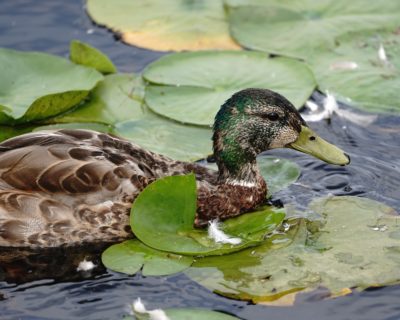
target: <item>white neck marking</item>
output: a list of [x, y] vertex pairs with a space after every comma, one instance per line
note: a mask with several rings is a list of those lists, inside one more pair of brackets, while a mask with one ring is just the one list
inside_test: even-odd
[[251, 181], [242, 180], [232, 179], [228, 179], [226, 183], [230, 185], [245, 187], [251, 188], [256, 186], [256, 183]]

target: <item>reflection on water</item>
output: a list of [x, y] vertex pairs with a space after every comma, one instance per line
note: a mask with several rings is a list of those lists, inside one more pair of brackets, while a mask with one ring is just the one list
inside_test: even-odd
[[[201, 307], [228, 312], [248, 320], [271, 319], [350, 319], [354, 320], [383, 319], [400, 319], [400, 286], [395, 286], [370, 290], [335, 299], [323, 300], [327, 293], [324, 289], [299, 295], [293, 308], [250, 305], [245, 302], [231, 300], [215, 295], [191, 281], [182, 274], [166, 277], [145, 277], [137, 275], [131, 277], [106, 271], [101, 265], [98, 254], [103, 248], [90, 248], [52, 250], [48, 252], [29, 252], [23, 255], [14, 250], [0, 249], [0, 319], [120, 319], [126, 312], [126, 305], [140, 296], [149, 308], [192, 307]], [[371, 198], [385, 203], [400, 211], [400, 116], [379, 116], [375, 123], [364, 127], [334, 115], [330, 123], [322, 121], [311, 125], [321, 136], [344, 149], [351, 156], [352, 162], [348, 167], [333, 167], [306, 155], [289, 150], [276, 150], [269, 153], [294, 160], [302, 167], [302, 175], [297, 183], [278, 193], [274, 198], [286, 204], [291, 203], [300, 208], [305, 208], [310, 199], [328, 194], [343, 195], [354, 195]], [[120, 71], [138, 71], [162, 54], [131, 47], [115, 41], [109, 31], [93, 26], [82, 10], [83, 0], [67, 1], [43, 0], [39, 4], [31, 0], [2, 1], [0, 16], [0, 45], [21, 50], [39, 50], [66, 56], [68, 52], [69, 41], [74, 38], [91, 43], [105, 51], [117, 65]], [[85, 258], [94, 262], [97, 266], [92, 272], [84, 273], [75, 271], [78, 265]]]

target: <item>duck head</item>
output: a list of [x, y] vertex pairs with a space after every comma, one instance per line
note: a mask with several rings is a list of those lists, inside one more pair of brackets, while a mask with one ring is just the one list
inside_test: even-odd
[[214, 155], [218, 165], [221, 179], [227, 181], [244, 181], [251, 182], [259, 172], [256, 165], [256, 156], [263, 151], [278, 148], [291, 148], [311, 155], [330, 164], [345, 165], [350, 163], [350, 158], [339, 148], [327, 142], [310, 129], [292, 104], [280, 94], [266, 89], [246, 89], [236, 93], [222, 105], [215, 118], [213, 139], [214, 145]]

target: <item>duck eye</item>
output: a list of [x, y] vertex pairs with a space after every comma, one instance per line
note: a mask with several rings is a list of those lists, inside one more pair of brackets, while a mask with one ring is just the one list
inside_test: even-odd
[[265, 117], [271, 121], [275, 121], [279, 120], [279, 114], [275, 112], [272, 112], [265, 115]]

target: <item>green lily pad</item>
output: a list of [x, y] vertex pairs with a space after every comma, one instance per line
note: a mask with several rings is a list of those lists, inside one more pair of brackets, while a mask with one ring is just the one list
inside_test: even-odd
[[202, 309], [195, 308], [181, 309], [166, 309], [165, 311], [168, 317], [172, 320], [205, 320], [203, 319], [212, 320], [238, 320], [239, 318], [229, 315], [220, 312]]
[[42, 125], [32, 128], [33, 133], [34, 132], [44, 130], [51, 130], [72, 129], [81, 129], [92, 130], [107, 133], [113, 133], [113, 129], [111, 126], [99, 123], [91, 123], [79, 122], [77, 123], [62, 123], [56, 124]]
[[31, 132], [33, 127], [29, 126], [15, 127], [8, 126], [4, 126], [0, 125], [0, 142], [13, 137], [19, 135], [26, 133]]
[[152, 84], [146, 87], [145, 101], [153, 111], [169, 118], [185, 123], [209, 126], [213, 124], [215, 115], [223, 103], [234, 93], [240, 90], [251, 87], [260, 88], [267, 88], [276, 91], [285, 96], [298, 108], [302, 106], [312, 93], [316, 84], [312, 73], [305, 64], [296, 60], [287, 58], [269, 58], [266, 54], [258, 52], [242, 52], [220, 51], [214, 52], [178, 53], [165, 56], [148, 66], [145, 70], [143, 77]]
[[267, 183], [268, 189], [268, 195], [271, 195], [281, 190], [287, 188], [291, 184], [297, 181], [301, 173], [300, 167], [295, 163], [289, 160], [268, 156], [260, 156], [257, 160], [261, 175], [262, 175]]
[[[309, 60], [318, 81], [318, 84], [321, 90], [328, 90], [335, 95], [338, 99], [361, 109], [372, 112], [400, 112], [400, 102], [398, 92], [400, 85], [400, 34], [397, 32], [370, 32], [366, 33], [359, 33], [346, 35], [337, 39], [338, 46], [333, 50], [320, 52]], [[382, 45], [386, 53], [387, 61], [381, 60], [378, 55], [379, 48]]]
[[128, 119], [133, 120], [142, 119], [145, 115], [145, 111], [142, 105], [143, 85], [141, 81], [141, 77], [131, 74], [113, 74], [105, 76], [104, 80], [97, 85], [95, 89], [91, 92], [89, 100], [80, 106], [57, 117], [48, 120], [48, 122], [58, 123], [79, 122], [96, 122], [111, 125], [115, 125]]
[[62, 58], [42, 53], [28, 52], [23, 52], [7, 49], [0, 49], [0, 123], [8, 125], [15, 123], [20, 123], [40, 120], [54, 116], [67, 110], [81, 102], [87, 96], [89, 92], [99, 81], [103, 79], [102, 75], [94, 69], [76, 65]]
[[114, 73], [118, 71], [110, 59], [103, 53], [99, 50], [85, 43], [81, 42], [77, 40], [73, 40], [70, 44], [70, 60], [77, 64], [78, 64], [94, 68], [103, 74]]
[[319, 230], [311, 232], [307, 230], [306, 224], [303, 219], [285, 235], [278, 235], [271, 238], [263, 245], [221, 257], [207, 257], [196, 261], [194, 265], [185, 272], [193, 279], [211, 290], [229, 297], [259, 302], [275, 300], [286, 294], [322, 286], [328, 288], [333, 295], [341, 293], [343, 289], [352, 288], [362, 289], [372, 286], [393, 284], [400, 280], [399, 257], [400, 240], [398, 236], [400, 229], [400, 217], [390, 208], [378, 202], [364, 198], [350, 197], [335, 197], [316, 200], [310, 207], [325, 218]]
[[[203, 319], [212, 320], [238, 320], [239, 318], [220, 312], [203, 309], [195, 308], [172, 308], [163, 310], [168, 319], [173, 320], [205, 320]], [[124, 320], [150, 320], [155, 319], [150, 316], [149, 313], [141, 313], [135, 312], [135, 318], [131, 317], [124, 317]]]
[[320, 48], [330, 48], [334, 47], [336, 37], [349, 32], [364, 30], [373, 30], [398, 26], [400, 18], [400, 2], [396, 0], [386, 0], [368, 4], [363, 0], [355, 0], [350, 3], [345, 0], [329, 0], [317, 1], [309, 0], [291, 1], [271, 0], [267, 1], [253, 0], [228, 1], [229, 7], [229, 20], [232, 36], [243, 46], [251, 49], [264, 51], [275, 54], [307, 59], [311, 53]]
[[147, 106], [143, 104], [144, 86], [141, 77], [129, 74], [113, 74], [107, 76], [93, 91], [90, 96], [90, 100], [76, 108], [55, 118], [49, 119], [47, 123], [67, 123], [92, 122], [106, 124], [112, 126], [112, 130], [106, 126], [106, 132], [110, 132], [130, 140], [148, 150], [165, 155], [177, 160], [188, 161], [201, 159], [212, 153], [212, 129], [183, 125], [159, 116], [150, 111]]
[[193, 1], [169, 0], [171, 1], [157, 0], [138, 1], [120, 0], [109, 1], [105, 0], [87, 0], [87, 12], [97, 24], [104, 25], [121, 35], [123, 41], [136, 46], [161, 51], [171, 51], [215, 49], [240, 49], [240, 46], [231, 39], [222, 1], [209, 0]]
[[[221, 224], [221, 229], [229, 235], [240, 236], [241, 242], [235, 245], [218, 243], [209, 238], [207, 231], [193, 228], [197, 204], [196, 182], [193, 174], [185, 176], [172, 176], [155, 181], [144, 189], [136, 199], [131, 209], [131, 227], [136, 237], [145, 244], [156, 249], [186, 255], [218, 255], [240, 250], [246, 247], [257, 245], [264, 240], [264, 235], [272, 231], [285, 218], [282, 210], [268, 208], [262, 211], [247, 214], [242, 217], [234, 218], [229, 221]], [[259, 233], [265, 229], [265, 233]], [[264, 226], [260, 230], [260, 225]]]
[[122, 243], [113, 245], [104, 251], [102, 255], [102, 263], [108, 268], [114, 271], [132, 275], [136, 273], [141, 269], [144, 276], [157, 276], [173, 274], [183, 271], [191, 265], [193, 261], [191, 257], [175, 255], [170, 253], [158, 251], [146, 246], [138, 240], [128, 240]]
[[209, 128], [204, 128], [193, 126], [183, 125], [173, 121], [170, 121], [155, 114], [147, 109], [147, 114], [143, 119], [120, 122], [115, 125], [114, 133], [118, 135], [126, 138], [148, 150], [171, 157], [176, 160], [187, 161], [192, 161], [202, 159], [206, 157], [212, 153], [212, 130]]

